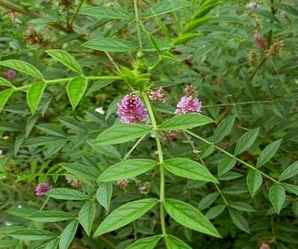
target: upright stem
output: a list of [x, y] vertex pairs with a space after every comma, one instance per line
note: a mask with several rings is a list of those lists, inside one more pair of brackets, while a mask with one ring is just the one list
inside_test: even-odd
[[136, 23], [137, 35], [138, 37], [139, 47], [142, 51], [143, 46], [141, 34], [140, 23], [140, 21], [138, 7], [137, 0], [134, 0], [134, 8]]
[[151, 104], [149, 99], [148, 97], [144, 92], [143, 97], [146, 106], [152, 123], [153, 131], [157, 147], [158, 156], [160, 172], [160, 218], [162, 234], [165, 237], [167, 235], [165, 221], [165, 213], [164, 209], [165, 195], [165, 177], [163, 163], [164, 159], [163, 157], [163, 153], [158, 130], [157, 124]]

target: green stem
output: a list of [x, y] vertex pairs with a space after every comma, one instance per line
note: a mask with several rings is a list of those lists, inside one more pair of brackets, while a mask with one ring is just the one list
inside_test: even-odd
[[128, 159], [133, 152], [136, 148], [146, 136], [145, 134], [144, 136], [143, 136], [137, 140], [137, 141], [133, 146], [125, 155], [122, 160], [124, 160]]
[[77, 8], [69, 23], [69, 27], [72, 29], [73, 29], [73, 25], [76, 18], [82, 6], [86, 0], [81, 0], [80, 3]]
[[165, 237], [167, 235], [165, 221], [165, 213], [164, 209], [165, 195], [165, 176], [163, 164], [164, 161], [162, 148], [160, 140], [157, 123], [155, 117], [150, 101], [147, 95], [145, 93], [142, 95], [149, 114], [150, 119], [152, 124], [153, 130], [154, 135], [157, 147], [158, 156], [160, 172], [160, 218], [162, 234]]
[[279, 184], [280, 183], [279, 181], [275, 179], [258, 169], [254, 166], [240, 159], [222, 148], [211, 142], [207, 140], [192, 132], [188, 131], [185, 132], [187, 133], [203, 142], [207, 144], [212, 145], [218, 150], [220, 151], [229, 157], [239, 162], [249, 168], [257, 171], [266, 178], [274, 182]]
[[136, 23], [137, 35], [138, 37], [139, 47], [142, 51], [143, 47], [142, 38], [141, 36], [140, 21], [139, 15], [138, 8], [137, 0], [134, 0], [134, 8]]

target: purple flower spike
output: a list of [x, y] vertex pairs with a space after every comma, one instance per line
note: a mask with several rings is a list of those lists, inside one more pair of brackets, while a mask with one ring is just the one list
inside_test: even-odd
[[50, 183], [42, 183], [38, 184], [35, 188], [35, 192], [34, 190], [36, 196], [39, 197], [41, 197], [45, 195], [51, 188], [52, 187], [48, 184]]
[[3, 74], [4, 78], [11, 81], [11, 80], [15, 79], [16, 75], [16, 71], [11, 69], [6, 70]]
[[192, 96], [183, 96], [180, 100], [177, 105], [176, 112], [174, 113], [179, 114], [184, 114], [192, 112], [200, 112], [201, 110], [202, 105], [201, 101], [197, 98]]
[[161, 87], [157, 89], [158, 90], [151, 91], [149, 96], [152, 101], [160, 102], [164, 103], [166, 100], [166, 94], [165, 90]]
[[123, 98], [118, 104], [118, 108], [117, 113], [122, 123], [137, 123], [144, 122], [148, 119], [148, 114], [146, 110], [144, 105], [139, 97], [133, 94], [129, 94], [124, 97]]

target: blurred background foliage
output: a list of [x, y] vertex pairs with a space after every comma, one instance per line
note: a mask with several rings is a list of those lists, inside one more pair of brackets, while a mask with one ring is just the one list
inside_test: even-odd
[[[203, 112], [217, 121], [212, 127], [197, 130], [229, 151], [247, 129], [260, 128], [258, 140], [249, 151], [241, 155], [241, 159], [255, 164], [264, 146], [282, 138], [281, 147], [272, 161], [265, 166], [265, 171], [275, 178], [291, 163], [298, 160], [298, 111], [297, 107], [298, 87], [298, 2], [294, 0], [267, 0], [251, 2], [240, 0], [226, 0], [211, 11], [209, 20], [189, 32], [195, 36], [185, 42], [177, 42], [190, 23], [190, 19], [201, 1], [197, 0], [139, 0], [140, 18], [143, 24], [141, 32], [145, 56], [136, 57], [138, 37], [132, 0], [40, 0], [10, 1], [0, 0], [0, 61], [10, 59], [20, 59], [35, 65], [49, 79], [69, 77], [73, 74], [50, 58], [45, 51], [56, 48], [66, 50], [77, 59], [87, 75], [112, 75], [116, 73], [115, 64], [131, 68], [154, 67], [149, 77], [155, 89], [162, 85], [167, 92], [168, 102], [159, 104], [160, 118], [174, 111], [175, 105], [186, 84], [195, 86], [203, 103]], [[83, 204], [76, 202], [60, 202], [56, 200], [37, 199], [34, 195], [34, 186], [39, 182], [49, 181], [52, 185], [79, 188], [87, 192], [93, 192], [96, 184], [92, 177], [109, 165], [116, 163], [126, 154], [133, 144], [107, 147], [93, 147], [88, 144], [89, 140], [114, 123], [116, 103], [129, 89], [120, 81], [93, 81], [79, 106], [74, 112], [61, 85], [51, 85], [47, 89], [36, 114], [32, 115], [26, 104], [26, 95], [19, 91], [11, 97], [1, 114], [0, 127], [0, 148], [2, 153], [0, 168], [0, 237], [11, 246], [1, 248], [44, 248], [43, 241], [21, 242], [6, 239], [7, 226], [22, 225], [40, 228], [44, 226], [7, 213], [10, 208], [22, 207], [39, 208], [44, 204], [49, 210], [59, 209], [76, 214]], [[213, 173], [218, 175], [221, 181], [219, 193], [215, 187], [167, 176], [167, 194], [189, 202], [211, 216], [224, 238], [224, 242], [169, 223], [170, 230], [182, 237], [194, 248], [259, 248], [264, 241], [272, 248], [283, 249], [294, 249], [298, 247], [298, 203], [296, 195], [288, 195], [285, 206], [280, 215], [275, 215], [268, 200], [268, 190], [271, 183], [264, 180], [261, 191], [251, 200], [246, 187], [246, 169], [236, 164], [233, 169], [228, 169], [225, 156], [181, 133], [165, 135], [163, 140], [166, 156], [186, 156], [197, 159], [201, 158]], [[158, 229], [157, 211], [117, 232], [95, 239], [86, 235], [81, 228], [77, 231], [76, 238], [71, 248], [124, 248], [133, 239], [156, 233]], [[112, 207], [144, 195], [151, 195], [158, 192], [158, 179], [152, 174], [127, 182], [118, 182], [113, 189]], [[134, 157], [154, 157], [154, 141], [149, 138], [133, 152]], [[16, 78], [10, 79], [15, 86], [21, 86], [31, 83], [31, 79], [17, 72]], [[234, 216], [225, 209], [220, 209], [225, 203], [224, 198], [234, 204]], [[62, 231], [66, 224], [51, 224], [44, 227], [50, 230]], [[98, 206], [95, 223], [99, 223], [106, 211]], [[4, 77], [7, 69], [1, 66], [0, 73]], [[298, 184], [297, 176], [291, 179], [292, 184]], [[87, 47], [100, 46], [102, 49], [91, 49]], [[66, 166], [75, 169], [69, 171]]]

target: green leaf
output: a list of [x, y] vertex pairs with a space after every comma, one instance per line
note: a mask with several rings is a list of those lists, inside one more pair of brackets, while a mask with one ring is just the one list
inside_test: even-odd
[[161, 235], [157, 235], [155, 236], [149, 237], [142, 239], [140, 239], [136, 241], [125, 249], [154, 249], [160, 240], [162, 236]]
[[229, 116], [223, 120], [223, 122], [215, 129], [214, 134], [212, 138], [212, 140], [214, 143], [218, 143], [224, 139], [224, 138], [230, 134], [233, 128], [236, 118], [236, 116], [235, 115], [231, 115]]
[[74, 78], [68, 83], [66, 88], [68, 97], [71, 103], [73, 109], [75, 109], [84, 95], [88, 86], [88, 81], [86, 78], [82, 77], [77, 77], [75, 78]]
[[94, 235], [96, 237], [106, 233], [109, 232], [113, 231], [122, 227], [130, 223], [144, 215], [147, 212], [151, 209], [158, 203], [158, 199], [150, 198], [146, 199], [144, 199], [130, 202], [123, 205], [116, 209], [109, 215], [108, 215], [100, 225], [96, 231]]
[[132, 178], [145, 173], [145, 172], [149, 171], [155, 167], [156, 163], [155, 161], [146, 159], [133, 159], [129, 160], [126, 160], [116, 164], [112, 166], [107, 169], [101, 174], [97, 180], [99, 182], [106, 182], [115, 181], [123, 179], [127, 179]]
[[247, 150], [253, 145], [257, 138], [260, 130], [259, 128], [255, 128], [257, 129], [250, 130], [243, 135], [241, 137], [238, 141], [235, 148], [234, 153], [236, 155], [238, 155], [242, 153]]
[[198, 206], [200, 210], [203, 210], [209, 207], [216, 201], [219, 196], [219, 193], [217, 192], [213, 192], [215, 193], [211, 193], [204, 196], [199, 203], [199, 205]]
[[247, 233], [250, 233], [249, 225], [247, 221], [244, 216], [240, 215], [242, 214], [236, 210], [232, 209], [229, 209], [229, 213], [233, 223], [241, 230]]
[[221, 236], [213, 225], [200, 211], [189, 204], [186, 203], [178, 200], [172, 199], [167, 199], [165, 202], [165, 208], [168, 214], [178, 223], [186, 227], [196, 231], [216, 237], [220, 238]]
[[269, 191], [269, 199], [276, 213], [279, 214], [286, 200], [286, 195], [284, 187], [281, 185], [276, 183], [272, 185]]
[[53, 233], [48, 231], [47, 231], [28, 228], [24, 229], [20, 229], [13, 232], [13, 234], [8, 235], [19, 240], [30, 241], [47, 240], [54, 239], [57, 235]]
[[298, 186], [296, 185], [291, 184], [283, 183], [283, 185], [287, 192], [290, 193], [294, 194], [298, 196]]
[[98, 176], [100, 172], [96, 167], [93, 167], [88, 165], [82, 164], [76, 162], [74, 163], [70, 163], [62, 166], [68, 172], [72, 174], [78, 178], [78, 179], [89, 182], [96, 181], [96, 179]]
[[261, 153], [257, 161], [257, 167], [260, 167], [267, 163], [267, 162], [271, 160], [271, 158], [275, 155], [279, 148], [282, 141], [282, 139], [275, 141], [272, 143], [266, 146], [264, 150]]
[[99, 20], [104, 19], [123, 19], [128, 18], [128, 17], [127, 13], [120, 12], [118, 9], [114, 9], [111, 7], [107, 7], [107, 8], [102, 6], [98, 7], [91, 6], [87, 6], [82, 8], [81, 7], [80, 13], [81, 15], [85, 15], [93, 17]]
[[126, 142], [137, 139], [150, 133], [151, 129], [151, 127], [143, 125], [137, 124], [132, 124], [128, 125], [124, 124], [117, 124], [99, 134], [98, 136], [94, 142], [96, 144], [108, 145], [109, 144], [118, 144]]
[[112, 183], [100, 183], [96, 193], [96, 197], [99, 204], [104, 207], [106, 211], [109, 211], [110, 209], [110, 205], [112, 197], [113, 190], [113, 186]]
[[222, 204], [218, 205], [217, 205], [213, 207], [212, 207], [207, 211], [206, 216], [209, 219], [213, 219], [217, 217], [225, 210], [226, 206]]
[[214, 20], [214, 17], [206, 17], [208, 16], [205, 17], [197, 18], [190, 21], [185, 24], [185, 27], [184, 32], [186, 33], [194, 31], [196, 29], [202, 25], [207, 23], [212, 20]]
[[175, 237], [171, 235], [167, 235], [165, 239], [165, 241], [167, 249], [192, 249], [191, 247], [181, 240], [176, 237]]
[[248, 171], [247, 178], [247, 184], [248, 190], [251, 196], [254, 197], [254, 196], [259, 189], [262, 185], [263, 181], [263, 178], [260, 172], [256, 170], [251, 169]]
[[208, 0], [210, 1], [206, 1], [201, 5], [200, 6], [199, 10], [194, 14], [194, 18], [198, 18], [202, 17], [206, 15], [214, 8], [218, 5], [222, 3], [222, 1], [220, 0]]
[[96, 50], [107, 52], [127, 52], [132, 51], [136, 49], [136, 46], [128, 42], [120, 40], [115, 38], [101, 37], [102, 38], [97, 38], [90, 40], [83, 44], [84, 47]]
[[211, 174], [207, 168], [199, 163], [189, 159], [185, 158], [172, 158], [174, 159], [169, 159], [164, 161], [164, 165], [165, 169], [174, 174], [178, 176], [183, 177], [194, 180], [198, 180], [201, 181], [218, 183], [217, 179]]
[[27, 96], [26, 94], [27, 99], [27, 103], [33, 115], [35, 113], [42, 98], [46, 85], [44, 82], [41, 82], [37, 83], [31, 84], [27, 91]]
[[26, 62], [19, 60], [9, 59], [11, 60], [0, 61], [0, 66], [2, 66], [10, 68], [15, 69], [15, 70], [39, 79], [43, 79], [43, 76], [39, 70], [34, 66]]
[[0, 248], [8, 249], [9, 248], [16, 248], [17, 241], [16, 240], [2, 239], [0, 241]]
[[66, 200], [85, 200], [89, 198], [89, 196], [77, 190], [65, 188], [53, 188], [48, 194], [48, 196], [55, 199]]
[[222, 159], [218, 165], [218, 176], [220, 177], [224, 175], [234, 168], [234, 165], [235, 167], [237, 161], [234, 159], [229, 157], [225, 157], [223, 160]]
[[63, 231], [61, 235], [60, 236], [59, 249], [68, 249], [74, 238], [78, 227], [78, 221], [74, 221], [70, 223], [69, 223]]
[[64, 50], [56, 49], [52, 49], [46, 51], [52, 58], [61, 63], [67, 67], [71, 70], [78, 73], [81, 73], [82, 70], [80, 65], [74, 57], [66, 51]]
[[96, 204], [93, 202], [86, 202], [81, 209], [79, 213], [79, 221], [82, 226], [87, 234], [89, 236], [90, 236], [92, 229], [92, 228], [96, 213]]
[[0, 86], [4, 86], [11, 87], [13, 86], [10, 81], [7, 80], [1, 77], [0, 78]]
[[7, 89], [5, 90], [0, 92], [0, 112], [2, 111], [8, 100], [13, 93], [15, 91], [12, 89]]
[[230, 207], [231, 207], [239, 211], [250, 212], [254, 212], [256, 211], [252, 206], [245, 202], [232, 202], [231, 204], [230, 202]]
[[35, 212], [34, 212], [26, 218], [34, 221], [41, 222], [46, 222], [44, 223], [53, 222], [57, 222], [69, 220], [76, 218], [73, 215], [68, 212], [58, 211], [37, 211]]
[[54, 239], [56, 240], [53, 240], [47, 243], [44, 249], [57, 249], [57, 248], [59, 244], [59, 239]]
[[279, 177], [279, 180], [282, 181], [289, 179], [297, 175], [298, 175], [298, 161], [297, 161], [293, 163], [284, 170]]
[[160, 126], [161, 129], [166, 130], [175, 130], [180, 129], [184, 130], [206, 125], [210, 123], [215, 122], [210, 118], [201, 114], [195, 113], [187, 113], [189, 114], [184, 114], [175, 116], [169, 119], [164, 121]]

